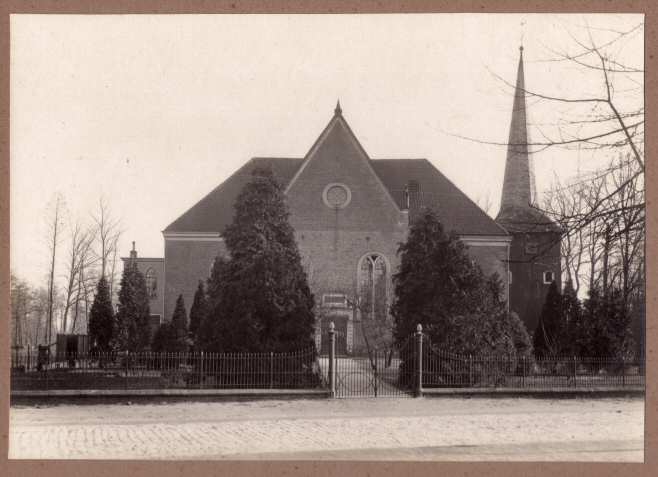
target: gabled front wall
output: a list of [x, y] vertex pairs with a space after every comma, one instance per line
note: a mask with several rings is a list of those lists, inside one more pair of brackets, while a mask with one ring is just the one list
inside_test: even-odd
[[[287, 201], [290, 209], [292, 226], [298, 231], [338, 229], [351, 231], [378, 230], [396, 231], [406, 227], [405, 218], [372, 168], [368, 159], [342, 120], [335, 119], [300, 169], [298, 174], [287, 188]], [[323, 191], [329, 183], [340, 183], [345, 185], [351, 190], [351, 200], [345, 208], [335, 210], [327, 206], [323, 199]]]
[[[358, 270], [361, 259], [367, 254], [375, 253], [383, 256], [387, 264], [387, 274], [388, 304], [392, 302], [391, 277], [398, 267], [397, 250], [399, 243], [405, 241], [408, 229], [408, 213], [400, 210], [371, 167], [368, 158], [341, 118], [334, 119], [309, 155], [301, 169], [288, 187], [286, 199], [291, 213], [290, 220], [296, 232], [296, 239], [311, 288], [316, 297], [316, 301], [320, 306], [324, 294], [342, 294], [352, 300], [358, 295]], [[349, 189], [349, 201], [344, 208], [331, 208], [322, 196], [329, 184], [341, 184]], [[348, 332], [348, 349], [358, 348], [358, 327], [354, 327], [354, 333]], [[355, 326], [350, 319], [349, 327]], [[350, 343], [353, 336], [357, 342]]]

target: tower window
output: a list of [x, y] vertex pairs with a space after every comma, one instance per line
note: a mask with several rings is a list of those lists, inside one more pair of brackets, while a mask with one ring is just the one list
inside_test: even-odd
[[531, 242], [530, 243], [526, 243], [525, 248], [525, 253], [530, 255], [534, 255], [538, 253], [538, 247], [537, 243]]
[[157, 298], [157, 279], [153, 268], [149, 268], [146, 273], [145, 278], [147, 291], [149, 298]]
[[554, 280], [554, 273], [551, 271], [545, 271], [543, 274], [543, 283], [546, 284], [551, 284]]

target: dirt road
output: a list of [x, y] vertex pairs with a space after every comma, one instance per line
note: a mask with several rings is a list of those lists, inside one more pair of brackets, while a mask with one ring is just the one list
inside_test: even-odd
[[459, 398], [317, 400], [123, 404], [66, 405], [10, 408], [10, 458], [141, 459], [333, 459], [400, 460], [514, 460], [643, 461], [644, 400], [632, 398], [578, 399], [551, 400], [524, 398]]

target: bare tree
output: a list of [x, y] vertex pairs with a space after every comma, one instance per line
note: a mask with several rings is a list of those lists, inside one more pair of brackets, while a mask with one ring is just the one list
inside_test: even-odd
[[57, 257], [57, 249], [61, 239], [62, 218], [64, 207], [64, 197], [58, 192], [52, 202], [52, 214], [49, 220], [47, 236], [48, 240], [50, 260], [49, 263], [48, 288], [48, 307], [46, 341], [48, 345], [52, 344], [52, 334], [53, 330], [56, 292], [55, 273]]
[[114, 289], [114, 285], [116, 281], [116, 271], [118, 242], [122, 232], [120, 228], [120, 220], [113, 216], [109, 205], [105, 197], [101, 197], [99, 201], [99, 207], [96, 214], [92, 216], [95, 226], [95, 232], [94, 232], [96, 244], [95, 255], [100, 267], [99, 273], [99, 277], [105, 277], [108, 281], [110, 289], [110, 296], [113, 297]]
[[65, 301], [62, 320], [62, 332], [66, 333], [68, 330], [68, 318], [72, 306], [75, 307], [76, 315], [77, 320], [77, 304], [80, 294], [80, 275], [93, 240], [93, 234], [91, 230], [85, 230], [78, 220], [76, 221], [71, 230], [69, 246], [67, 270], [65, 290]]
[[11, 271], [10, 278], [11, 323], [11, 334], [12, 348], [22, 348], [27, 339], [27, 334], [29, 327], [28, 319], [30, 314], [31, 296], [31, 291], [29, 286], [24, 280], [20, 279]]
[[120, 233], [119, 226], [119, 220], [112, 217], [111, 211], [108, 203], [105, 197], [101, 197], [99, 201], [99, 207], [97, 213], [92, 216], [96, 226], [96, 231], [95, 235], [98, 249], [95, 252], [100, 263], [100, 276], [107, 276], [107, 268], [116, 247]]

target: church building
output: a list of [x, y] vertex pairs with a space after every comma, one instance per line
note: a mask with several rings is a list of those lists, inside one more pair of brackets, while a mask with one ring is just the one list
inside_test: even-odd
[[183, 294], [188, 313], [199, 281], [208, 279], [215, 256], [227, 253], [221, 233], [232, 220], [234, 202], [256, 167], [269, 167], [284, 189], [290, 217], [310, 287], [316, 299], [316, 344], [323, 347], [322, 331], [333, 320], [338, 332], [338, 351], [344, 353], [358, 352], [364, 346], [360, 321], [382, 316], [390, 320], [389, 307], [393, 300], [392, 276], [399, 265], [397, 250], [400, 243], [405, 241], [415, 213], [423, 206], [436, 210], [447, 232], [454, 231], [467, 246], [468, 253], [487, 275], [497, 272], [502, 280], [511, 310], [519, 313], [532, 334], [537, 321], [536, 310], [541, 309], [549, 282], [560, 279], [559, 232], [549, 220], [532, 206], [531, 183], [527, 141], [523, 61], [521, 55], [512, 117], [501, 210], [496, 220], [492, 219], [426, 159], [397, 159], [371, 158], [361, 145], [338, 104], [328, 123], [306, 155], [297, 158], [265, 157], [253, 158], [164, 229], [165, 258], [138, 258], [133, 250], [132, 258], [146, 277], [151, 296], [151, 312], [155, 321], [171, 320], [178, 294]]

